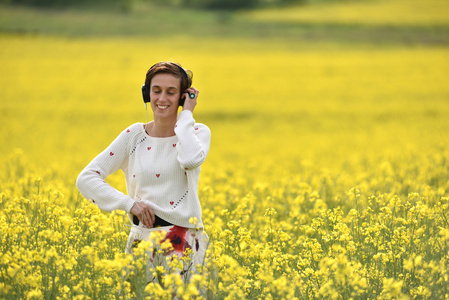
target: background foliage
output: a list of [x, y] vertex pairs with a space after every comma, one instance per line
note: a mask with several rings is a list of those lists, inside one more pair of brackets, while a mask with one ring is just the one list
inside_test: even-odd
[[[235, 10], [253, 8], [258, 6], [275, 5], [281, 5], [297, 3], [304, 3], [308, 0], [245, 0], [241, 1], [235, 0], [170, 0], [166, 1], [156, 0], [151, 1], [149, 0], [99, 0], [95, 5], [99, 4], [106, 6], [117, 6], [127, 10], [139, 3], [154, 3], [159, 5], [192, 7], [196, 8], [205, 9]], [[83, 5], [92, 5], [91, 1], [83, 0], [73, 1], [75, 0], [2, 0], [2, 2], [6, 3], [22, 5], [30, 5], [38, 7], [70, 7]]]

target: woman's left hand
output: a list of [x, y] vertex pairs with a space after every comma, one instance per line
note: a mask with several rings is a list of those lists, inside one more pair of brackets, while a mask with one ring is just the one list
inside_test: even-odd
[[148, 228], [152, 228], [155, 221], [155, 215], [151, 207], [147, 204], [143, 202], [136, 201], [134, 205], [132, 207], [130, 211], [131, 214], [135, 215], [144, 226]]
[[[183, 110], [189, 110], [193, 112], [193, 111], [197, 104], [197, 100], [199, 92], [196, 88], [192, 87], [188, 89], [187, 89], [185, 93], [184, 92], [185, 100], [183, 107]], [[194, 99], [190, 98], [190, 94], [194, 94]]]

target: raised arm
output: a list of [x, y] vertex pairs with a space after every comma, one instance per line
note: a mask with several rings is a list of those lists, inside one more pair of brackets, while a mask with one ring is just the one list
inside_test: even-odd
[[208, 127], [203, 124], [196, 124], [191, 111], [189, 110], [184, 110], [179, 113], [175, 129], [175, 132], [178, 138], [178, 144], [176, 148], [178, 152], [178, 160], [182, 167], [190, 170], [198, 167], [204, 162], [208, 154], [210, 146], [211, 133]]

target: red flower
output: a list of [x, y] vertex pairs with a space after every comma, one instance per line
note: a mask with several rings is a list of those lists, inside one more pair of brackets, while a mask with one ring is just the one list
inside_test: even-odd
[[166, 241], [168, 239], [171, 243], [174, 251], [179, 253], [183, 253], [186, 249], [191, 249], [191, 247], [187, 241], [186, 242], [185, 236], [188, 229], [188, 228], [177, 226], [176, 225], [171, 228], [162, 242]]

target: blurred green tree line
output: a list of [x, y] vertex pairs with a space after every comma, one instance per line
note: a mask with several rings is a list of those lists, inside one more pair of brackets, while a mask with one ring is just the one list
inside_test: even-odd
[[[253, 8], [263, 6], [279, 6], [291, 4], [305, 3], [311, 0], [96, 0], [94, 5], [110, 5], [130, 8], [139, 3], [144, 3], [168, 6], [182, 6], [201, 9], [230, 10], [235, 10]], [[28, 5], [38, 7], [70, 7], [82, 5], [87, 7], [93, 0], [0, 0], [0, 3], [23, 5]]]

